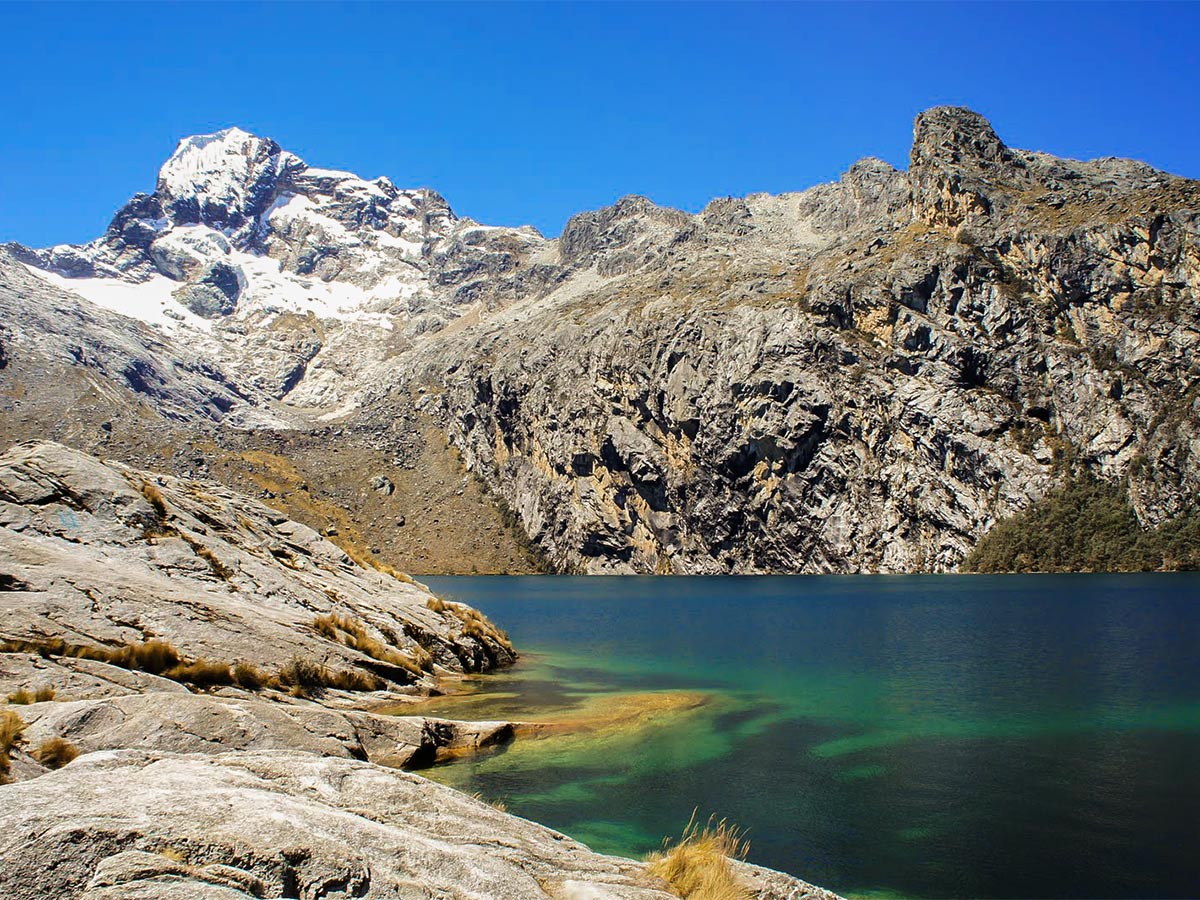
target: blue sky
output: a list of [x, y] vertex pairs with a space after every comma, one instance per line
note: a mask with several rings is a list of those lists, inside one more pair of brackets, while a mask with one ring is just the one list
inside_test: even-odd
[[458, 213], [491, 224], [533, 224], [553, 236], [571, 214], [635, 192], [694, 212], [713, 196], [796, 190], [836, 177], [857, 159], [870, 154], [906, 166], [913, 115], [930, 105], [968, 104], [988, 116], [1008, 144], [1070, 156], [1130, 155], [1179, 174], [1200, 177], [1200, 4], [704, 4], [360, 4], [329, 6], [316, 3], [0, 4], [6, 52], [0, 58], [4, 114], [0, 137], [0, 238], [37, 246], [87, 240], [101, 233], [114, 211], [135, 191], [152, 191], [157, 170], [181, 137], [234, 125], [274, 138], [310, 163], [440, 190]]

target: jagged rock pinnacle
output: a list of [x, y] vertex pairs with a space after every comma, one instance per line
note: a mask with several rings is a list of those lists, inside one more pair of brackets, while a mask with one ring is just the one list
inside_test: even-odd
[[930, 224], [955, 227], [969, 221], [977, 221], [990, 215], [996, 199], [991, 188], [995, 183], [1004, 182], [1014, 186], [1024, 186], [1028, 179], [1024, 163], [998, 137], [987, 119], [972, 110], [960, 107], [936, 107], [917, 115], [914, 125], [914, 139], [910, 156], [909, 180], [911, 184], [915, 218]]
[[914, 121], [914, 139], [910, 157], [913, 166], [921, 166], [936, 162], [943, 165], [979, 165], [1009, 163], [1014, 159], [1012, 152], [999, 138], [986, 118], [965, 107], [942, 106], [929, 109], [919, 114]]

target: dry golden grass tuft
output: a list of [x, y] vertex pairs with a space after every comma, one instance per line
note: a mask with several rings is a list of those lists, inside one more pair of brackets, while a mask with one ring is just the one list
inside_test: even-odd
[[372, 568], [405, 584], [416, 584], [413, 578], [406, 573], [388, 564], [376, 559], [373, 555], [349, 536], [339, 534], [336, 543], [353, 561], [365, 568]]
[[432, 671], [434, 662], [434, 658], [432, 653], [424, 647], [419, 644], [415, 644], [411, 650], [413, 660], [420, 670], [426, 672]]
[[25, 723], [14, 711], [0, 711], [0, 784], [8, 783], [11, 768], [11, 752], [22, 743]]
[[251, 691], [259, 691], [271, 680], [259, 669], [250, 663], [240, 662], [235, 664], [232, 671], [234, 684]]
[[330, 671], [326, 670], [328, 672], [327, 681], [328, 686], [337, 689], [354, 692], [368, 692], [381, 690], [386, 687], [386, 682], [378, 676], [372, 673], [349, 670]]
[[334, 641], [340, 641], [340, 636], [339, 629], [340, 623], [347, 621], [344, 617], [332, 613], [320, 615], [316, 617], [313, 622], [314, 629], [320, 634]]
[[650, 874], [664, 879], [676, 895], [687, 900], [750, 900], [751, 895], [735, 878], [730, 859], [743, 859], [750, 844], [740, 836], [738, 829], [723, 819], [710, 818], [702, 827], [693, 814], [678, 843], [665, 845], [663, 851], [650, 855], [647, 859]]
[[371, 673], [348, 670], [331, 670], [326, 667], [299, 656], [294, 656], [280, 671], [275, 680], [279, 686], [289, 689], [294, 696], [307, 697], [318, 695], [327, 688], [358, 692], [366, 692], [384, 689], [386, 685], [383, 679]]
[[143, 482], [140, 487], [143, 496], [154, 510], [158, 518], [161, 520], [166, 519], [168, 512], [165, 499], [160, 489], [156, 486], [148, 482]]
[[52, 687], [43, 686], [31, 691], [24, 688], [18, 690], [7, 696], [7, 703], [15, 705], [28, 705], [33, 703], [49, 701], [55, 699], [56, 693]]
[[157, 639], [151, 639], [140, 643], [129, 644], [116, 648], [94, 647], [85, 646], [76, 648], [69, 655], [104, 662], [124, 668], [143, 671], [153, 674], [160, 675], [180, 665], [183, 660], [178, 650], [168, 642]]
[[234, 575], [234, 571], [224, 564], [210, 548], [195, 543], [189, 542], [197, 556], [209, 565], [210, 568], [217, 577], [227, 582], [231, 580]]
[[[45, 658], [64, 656], [99, 661], [123, 668], [148, 672], [152, 674], [161, 674], [183, 663], [181, 655], [171, 644], [158, 639], [112, 647], [69, 644], [60, 638], [8, 639], [0, 643], [0, 652], [15, 653], [36, 653]], [[54, 696], [51, 690], [49, 697], [42, 698], [40, 690], [34, 695], [40, 699], [50, 699]]]
[[42, 742], [33, 752], [34, 758], [40, 763], [50, 769], [55, 770], [62, 768], [79, 756], [79, 752], [76, 746], [62, 738], [56, 737]]
[[234, 678], [231, 666], [227, 663], [214, 662], [200, 659], [189, 662], [181, 663], [163, 672], [164, 677], [177, 681], [191, 684], [197, 687], [209, 687], [234, 683]]
[[10, 711], [2, 711], [0, 715], [0, 753], [7, 754], [21, 742], [25, 726], [24, 722], [17, 713]]
[[480, 792], [471, 792], [468, 796], [487, 805], [500, 812], [508, 812], [507, 804], [503, 801], [498, 799], [489, 799]]
[[435, 596], [431, 596], [426, 602], [426, 607], [431, 611], [439, 613], [447, 611], [448, 607], [447, 603], [443, 600]]
[[358, 651], [378, 661], [401, 668], [419, 677], [426, 668], [432, 665], [432, 658], [424, 648], [417, 647], [415, 655], [386, 644], [369, 634], [364, 623], [348, 616], [333, 613], [317, 616], [312, 625], [321, 635]]
[[513, 646], [506, 632], [496, 626], [480, 612], [475, 609], [461, 605], [448, 606], [448, 610], [458, 617], [463, 623], [462, 634], [473, 637], [485, 643], [494, 643], [511, 653]]
[[462, 622], [462, 635], [476, 638], [486, 644], [495, 644], [510, 653], [515, 651], [507, 633], [498, 627], [477, 610], [458, 603], [448, 602], [435, 596], [426, 600], [426, 607], [434, 612], [451, 614]]
[[289, 688], [295, 696], [307, 696], [320, 691], [323, 687], [322, 668], [311, 661], [299, 656], [294, 656], [280, 671], [277, 676], [277, 680], [282, 687]]
[[[230, 663], [200, 659], [187, 660], [169, 643], [157, 639], [113, 648], [68, 644], [60, 639], [25, 639], [0, 642], [0, 652], [17, 653], [37, 653], [47, 658], [61, 656], [95, 660], [128, 669], [148, 672], [199, 688], [234, 685], [253, 691], [268, 689], [286, 689], [298, 696], [307, 696], [328, 688], [360, 692], [382, 690], [387, 683], [376, 674], [351, 670], [333, 670], [297, 655], [273, 677], [247, 662]], [[45, 688], [33, 693], [23, 689], [10, 696], [10, 702], [36, 702], [54, 697], [51, 689]], [[406, 669], [420, 671], [416, 663], [405, 657]], [[395, 659], [386, 658], [400, 666], [398, 650]], [[376, 641], [381, 653], [387, 649]]]
[[36, 653], [44, 658], [67, 655], [68, 646], [64, 639], [58, 638], [39, 638], [37, 639], [11, 639], [0, 642], [0, 652], [7, 653]]

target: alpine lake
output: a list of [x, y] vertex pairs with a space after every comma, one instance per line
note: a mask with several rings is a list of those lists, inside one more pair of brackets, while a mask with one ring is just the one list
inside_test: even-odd
[[736, 822], [750, 841], [749, 859], [853, 897], [960, 898], [1200, 897], [1200, 574], [1154, 575], [671, 577], [430, 577], [422, 579], [441, 597], [470, 603], [507, 631], [523, 657], [511, 670], [463, 679], [420, 709], [421, 714], [530, 723], [513, 742], [491, 754], [441, 765], [422, 773], [566, 833], [602, 852], [639, 858], [680, 833], [693, 814]]

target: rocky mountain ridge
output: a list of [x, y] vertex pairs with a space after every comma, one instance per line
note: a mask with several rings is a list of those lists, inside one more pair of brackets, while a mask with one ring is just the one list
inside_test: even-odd
[[185, 142], [163, 168], [155, 194], [132, 200], [101, 239], [83, 247], [33, 251], [10, 246], [6, 282], [15, 297], [2, 327], [21, 329], [20, 297], [41, 292], [168, 289], [156, 331], [168, 348], [185, 344], [242, 395], [205, 430], [352, 426], [402, 460], [431, 428], [444, 434], [468, 473], [558, 570], [592, 572], [750, 572], [939, 571], [953, 569], [997, 520], [1026, 508], [1067, 475], [1083, 471], [1126, 483], [1131, 504], [1145, 527], [1191, 512], [1197, 490], [1198, 184], [1129, 160], [1073, 161], [1007, 147], [982, 116], [960, 108], [936, 108], [917, 117], [908, 172], [869, 158], [853, 165], [839, 181], [794, 194], [717, 199], [694, 216], [635, 197], [572, 218], [554, 241], [527, 229], [487, 228], [454, 216], [440, 196], [308, 167], [273, 143], [235, 130]]
[[[1197, 483], [1198, 185], [1128, 161], [1072, 162], [1006, 148], [981, 116], [939, 108], [917, 118], [911, 168], [903, 174], [880, 164], [859, 164], [837, 184], [793, 197], [720, 202], [651, 241], [658, 255], [641, 251], [639, 237], [664, 219], [624, 203], [596, 217], [607, 225], [588, 245], [597, 269], [634, 257], [641, 267], [574, 297], [561, 292], [505, 311], [462, 335], [434, 336], [409, 371], [427, 384], [455, 439], [561, 566], [584, 571], [733, 572], [951, 570], [997, 519], [1025, 507], [1072, 468], [1130, 482], [1129, 495], [1143, 523], [1158, 523], [1194, 507]], [[785, 232], [771, 214], [788, 200], [794, 211]]]

